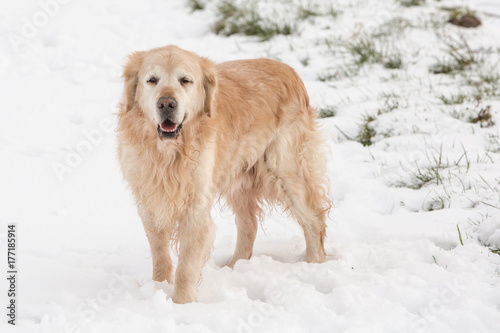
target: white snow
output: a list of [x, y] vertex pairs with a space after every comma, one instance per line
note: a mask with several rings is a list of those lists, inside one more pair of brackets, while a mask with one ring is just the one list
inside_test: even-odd
[[[17, 326], [7, 324], [7, 279], [1, 275], [2, 310], [1, 332], [500, 332], [500, 256], [491, 251], [500, 249], [500, 141], [498, 124], [486, 128], [466, 120], [490, 104], [493, 121], [500, 123], [498, 92], [477, 102], [470, 98], [472, 89], [461, 76], [431, 74], [428, 68], [447, 56], [437, 33], [459, 40], [462, 35], [474, 50], [482, 50], [487, 73], [498, 73], [500, 6], [495, 1], [429, 0], [423, 6], [405, 8], [389, 1], [345, 0], [331, 2], [340, 15], [310, 18], [299, 24], [299, 35], [275, 37], [265, 42], [239, 35], [224, 37], [212, 33], [215, 5], [192, 13], [184, 0], [145, 0], [140, 2], [33, 0], [25, 1], [2, 1], [0, 16], [0, 222], [0, 257], [6, 258], [7, 224], [17, 223]], [[118, 170], [114, 129], [122, 86], [120, 76], [125, 56], [131, 52], [173, 43], [218, 61], [271, 56], [293, 66], [304, 80], [314, 106], [335, 106], [336, 116], [319, 120], [331, 149], [329, 171], [335, 208], [330, 214], [325, 248], [329, 255], [326, 264], [302, 263], [305, 244], [300, 228], [288, 217], [271, 211], [259, 231], [252, 260], [237, 262], [234, 271], [224, 266], [234, 250], [236, 235], [233, 215], [216, 204], [212, 212], [218, 231], [211, 259], [205, 264], [197, 303], [178, 305], [172, 302], [173, 285], [151, 281], [152, 265], [147, 241], [131, 195]], [[402, 53], [403, 68], [390, 71], [379, 64], [366, 64], [355, 74], [323, 82], [317, 76], [352, 65], [353, 59], [341, 46], [326, 47], [325, 40], [347, 42], [356, 40], [354, 35], [382, 33], [385, 23], [400, 16], [411, 26], [387, 37], [390, 44]], [[449, 25], [433, 28], [432, 21], [445, 20], [447, 14], [439, 7], [458, 6], [473, 8], [484, 23], [478, 29], [463, 29]], [[373, 145], [365, 147], [355, 140], [365, 115], [375, 115]], [[438, 166], [440, 177], [418, 187], [415, 175]], [[468, 96], [463, 104], [445, 105], [438, 97], [456, 95], [459, 91]], [[289, 8], [286, 1], [262, 1], [261, 8]], [[7, 276], [6, 259], [0, 263]], [[310, 1], [329, 6], [330, 2]]]

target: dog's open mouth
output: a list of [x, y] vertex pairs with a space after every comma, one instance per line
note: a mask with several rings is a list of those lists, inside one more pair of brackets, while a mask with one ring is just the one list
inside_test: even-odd
[[157, 130], [160, 137], [160, 138], [165, 139], [176, 139], [179, 133], [182, 128], [182, 123], [180, 124], [176, 124], [168, 119], [167, 119], [160, 125], [158, 125]]

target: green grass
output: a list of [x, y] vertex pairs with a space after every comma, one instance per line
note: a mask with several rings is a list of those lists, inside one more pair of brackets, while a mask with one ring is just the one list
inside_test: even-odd
[[416, 164], [416, 170], [404, 169], [410, 174], [410, 182], [402, 182], [397, 185], [401, 186], [406, 187], [417, 190], [422, 188], [428, 184], [433, 183], [438, 186], [443, 183], [442, 171], [449, 168], [450, 166], [448, 162], [443, 161], [442, 146], [437, 156], [433, 154], [429, 157], [428, 156], [430, 162], [428, 166], [422, 167]]
[[206, 6], [206, 0], [187, 0], [188, 5], [191, 9], [193, 12], [199, 10], [204, 10]]
[[380, 64], [385, 68], [390, 70], [403, 68], [403, 57], [401, 52], [391, 45], [384, 45], [382, 42], [376, 43], [376, 38], [370, 38], [368, 35], [348, 41], [340, 40], [334, 37], [330, 38], [324, 38], [317, 41], [316, 45], [326, 47], [328, 54], [333, 57], [340, 57], [344, 56], [346, 52], [353, 57], [343, 64], [338, 65], [334, 68], [328, 68], [317, 76], [318, 80], [324, 82], [341, 79], [354, 77], [358, 75], [360, 71], [365, 65], [374, 64]]
[[473, 64], [475, 64], [479, 62], [476, 52], [472, 50], [472, 49], [464, 37], [461, 42], [456, 43], [452, 41], [446, 43], [448, 49], [448, 53], [456, 65], [458, 69], [462, 70]]
[[377, 115], [380, 115], [385, 114], [391, 112], [396, 109], [399, 108], [400, 104], [400, 97], [393, 93], [389, 93], [391, 94], [385, 94], [381, 97], [385, 98], [383, 106], [377, 110]]
[[451, 207], [450, 206], [450, 200], [449, 196], [436, 193], [435, 194], [435, 195], [428, 200], [425, 201], [423, 205], [423, 209], [426, 211], [434, 211], [443, 209]]
[[491, 68], [487, 68], [481, 72], [479, 74], [479, 78], [481, 83], [491, 84], [495, 85], [499, 83], [500, 79], [500, 75], [498, 72], [497, 66], [492, 66]]
[[356, 58], [354, 62], [358, 65], [362, 65], [366, 63], [376, 63], [382, 61], [382, 53], [377, 50], [374, 42], [366, 38], [361, 38], [352, 42], [348, 42], [346, 45], [348, 51]]
[[[429, 70], [435, 74], [447, 74], [463, 80], [460, 84], [462, 86], [466, 85], [471, 88], [468, 97], [472, 100], [480, 101], [486, 98], [496, 97], [500, 96], [500, 74], [498, 70], [498, 62], [493, 63], [488, 57], [490, 50], [480, 49], [472, 49], [466, 38], [462, 35], [456, 39], [449, 36], [442, 36], [438, 34], [444, 45], [444, 50], [448, 55], [438, 62]], [[459, 104], [467, 98], [459, 95], [454, 98], [450, 98], [443, 96], [439, 96], [445, 104]]]
[[304, 6], [305, 5], [301, 6], [297, 9], [297, 19], [301, 21], [309, 19], [313, 17], [326, 16], [328, 16], [332, 18], [335, 18], [341, 13], [337, 10], [333, 8], [335, 7], [331, 6], [330, 5], [329, 9], [325, 10], [320, 9], [319, 6], [313, 6], [310, 2], [308, 5]]
[[336, 78], [338, 77], [338, 73], [335, 71], [325, 71], [325, 72], [318, 74], [317, 79], [322, 82], [326, 82], [331, 81]]
[[322, 118], [334, 117], [336, 114], [336, 107], [332, 106], [325, 106], [327, 107], [320, 108], [318, 111], [319, 117]]
[[461, 104], [465, 101], [467, 97], [465, 94], [461, 93], [460, 93], [456, 95], [444, 96], [446, 95], [440, 95], [439, 98], [445, 105], [450, 105]]
[[457, 40], [450, 37], [445, 37], [439, 36], [445, 45], [445, 50], [447, 57], [446, 59], [440, 60], [430, 69], [435, 74], [454, 74], [463, 72], [468, 69], [473, 65], [480, 65], [483, 61], [479, 54], [479, 52], [472, 49], [465, 37], [461, 36], [461, 38]]
[[480, 82], [476, 82], [471, 84], [471, 85], [474, 89], [474, 91], [472, 95], [474, 100], [479, 101], [481, 101], [486, 98], [497, 97], [500, 95], [500, 92], [498, 84], [487, 84]]
[[256, 3], [254, 2], [247, 6], [241, 7], [232, 0], [224, 0], [217, 7], [217, 13], [218, 19], [215, 24], [214, 29], [215, 33], [230, 36], [236, 34], [242, 34], [248, 36], [256, 36], [262, 41], [266, 41], [277, 35], [290, 35], [296, 32], [296, 26], [286, 22], [274, 22], [264, 18], [259, 14]]
[[430, 71], [434, 74], [452, 74], [456, 72], [456, 71], [460, 69], [451, 61], [442, 59], [443, 60], [438, 60], [430, 69]]
[[388, 69], [401, 69], [403, 64], [401, 52], [393, 49], [382, 50], [375, 44], [374, 40], [366, 38], [361, 38], [354, 41], [350, 42], [344, 44], [348, 52], [353, 55], [355, 59], [354, 62], [356, 66], [362, 66], [366, 64], [372, 64], [377, 63], [381, 64]]
[[405, 7], [407, 7], [420, 6], [425, 4], [425, 0], [399, 0], [400, 4]]
[[[394, 184], [396, 186], [405, 187], [416, 190], [424, 189], [429, 191], [423, 203], [422, 209], [426, 211], [431, 211], [450, 208], [454, 201], [453, 198], [457, 196], [463, 197], [466, 192], [474, 189], [463, 175], [467, 174], [471, 169], [472, 162], [467, 151], [462, 144], [463, 153], [458, 159], [451, 163], [443, 155], [443, 147], [441, 146], [438, 154], [433, 154], [427, 155], [427, 162], [425, 166], [420, 166], [415, 163], [416, 168], [412, 168], [407, 167], [402, 164], [403, 169], [408, 173], [410, 179], [405, 178], [401, 181]], [[470, 208], [474, 208], [479, 203], [474, 195], [473, 200], [466, 197], [470, 202]]]
[[389, 55], [385, 61], [384, 62], [384, 67], [388, 69], [399, 69], [402, 67], [403, 61], [402, 63], [402, 58], [400, 53], [396, 53]]
[[323, 73], [318, 74], [317, 79], [322, 82], [326, 82], [331, 81], [337, 79], [349, 78], [358, 75], [360, 67], [356, 65], [347, 64], [345, 65], [336, 67], [335, 69], [326, 69]]
[[490, 65], [484, 64], [475, 72], [469, 74], [465, 79], [466, 84], [471, 87], [474, 91], [473, 95], [476, 100], [480, 101], [486, 98], [496, 97], [500, 96], [500, 76], [498, 70], [498, 64]]
[[442, 7], [441, 9], [448, 12], [449, 14], [449, 20], [450, 20], [462, 17], [462, 16], [467, 14], [472, 15], [476, 15], [476, 12], [466, 7]]
[[302, 20], [306, 20], [312, 17], [320, 16], [320, 12], [310, 7], [300, 7], [298, 10], [298, 19]]
[[462, 121], [462, 122], [473, 123], [478, 122], [474, 119], [476, 119], [478, 111], [474, 110], [473, 106], [468, 105], [466, 106], [454, 107], [452, 110], [447, 113], [449, 116], [455, 119]]
[[359, 132], [357, 140], [364, 146], [370, 146], [372, 143], [372, 139], [376, 134], [376, 132], [372, 125], [374, 125], [371, 123], [377, 119], [373, 116], [368, 115], [366, 116], [365, 116], [361, 125], [360, 126]]
[[440, 169], [442, 169], [442, 166], [437, 165], [435, 166], [425, 167], [423, 168], [417, 167], [417, 170], [410, 175], [413, 177], [414, 183], [406, 187], [414, 189], [419, 189], [432, 182], [436, 182], [436, 185], [439, 185], [441, 181]]
[[412, 26], [411, 22], [404, 18], [396, 17], [382, 24], [372, 33], [372, 37], [377, 38], [390, 36], [394, 35], [398, 36], [404, 33], [404, 31]]

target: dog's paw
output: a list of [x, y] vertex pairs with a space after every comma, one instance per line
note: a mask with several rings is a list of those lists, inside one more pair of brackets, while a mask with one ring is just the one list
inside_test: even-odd
[[194, 302], [196, 301], [196, 299], [195, 295], [189, 295], [189, 293], [181, 292], [177, 290], [175, 290], [172, 299], [173, 302], [177, 304], [184, 304]]
[[182, 280], [176, 280], [174, 288], [174, 293], [171, 300], [175, 303], [180, 304], [195, 302], [196, 300], [197, 291], [196, 284], [192, 283], [183, 283]]
[[238, 259], [236, 259], [232, 258], [225, 266], [226, 267], [228, 267], [232, 269], [234, 268], [234, 266], [236, 263]]
[[173, 273], [171, 268], [169, 269], [165, 269], [161, 271], [154, 271], [153, 274], [153, 280], [159, 282], [167, 281], [170, 284], [172, 284], [174, 280], [173, 277]]
[[311, 263], [322, 263], [326, 261], [326, 257], [325, 253], [321, 251], [321, 252], [314, 253], [310, 254], [306, 254], [305, 258], [304, 258], [306, 262]]

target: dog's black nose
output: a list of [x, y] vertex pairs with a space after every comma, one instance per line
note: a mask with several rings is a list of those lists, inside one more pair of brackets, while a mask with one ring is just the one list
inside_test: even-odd
[[177, 102], [174, 97], [170, 96], [167, 97], [161, 97], [157, 102], [157, 108], [162, 111], [171, 112], [177, 109]]

